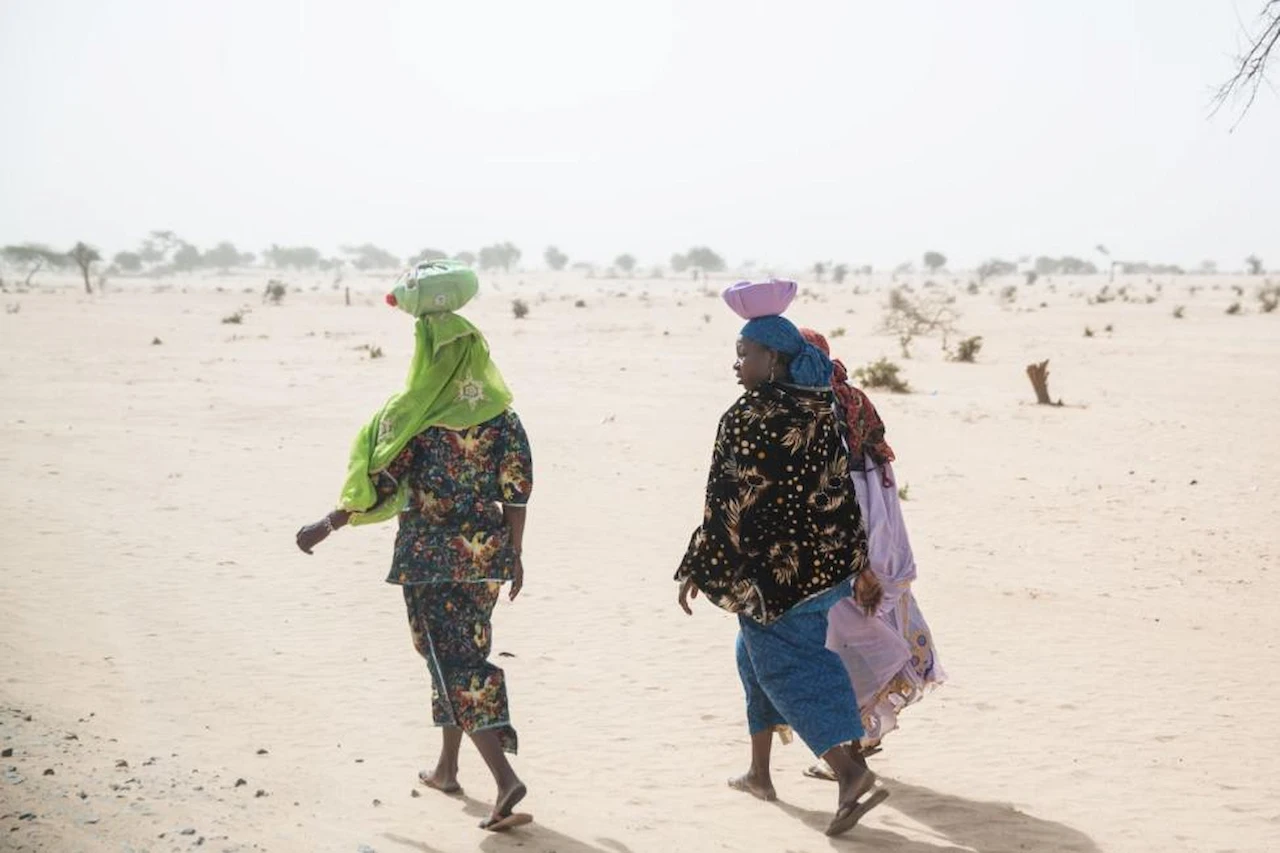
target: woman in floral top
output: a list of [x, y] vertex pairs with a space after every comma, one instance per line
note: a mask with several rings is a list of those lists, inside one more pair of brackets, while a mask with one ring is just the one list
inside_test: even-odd
[[[457, 778], [460, 745], [464, 731], [474, 741], [499, 785], [499, 798], [491, 818], [495, 823], [510, 815], [511, 809], [525, 792], [504, 754], [517, 752], [517, 734], [511, 725], [504, 671], [488, 660], [491, 649], [491, 616], [503, 583], [511, 583], [509, 598], [514, 601], [524, 584], [521, 552], [527, 503], [533, 487], [530, 445], [516, 412], [509, 410], [496, 418], [462, 431], [431, 427], [414, 438], [377, 479], [378, 497], [388, 500], [406, 483], [409, 503], [401, 514], [388, 582], [402, 586], [414, 646], [425, 660], [431, 677], [433, 721], [444, 729], [442, 750], [434, 771], [420, 773], [423, 784], [450, 794], [461, 791]], [[317, 525], [306, 541], [300, 540], [307, 551], [328, 535], [327, 527], [340, 528], [348, 522], [348, 512], [336, 509]]]
[[[512, 812], [527, 792], [505, 755], [517, 751], [517, 735], [511, 724], [504, 672], [488, 660], [492, 644], [491, 616], [503, 584], [511, 583], [509, 598], [514, 601], [523, 586], [522, 548], [527, 506], [533, 483], [530, 445], [518, 415], [509, 408], [511, 395], [493, 363], [480, 330], [450, 310], [417, 316], [417, 343], [406, 389], [391, 398], [360, 433], [354, 445], [341, 507], [297, 532], [297, 546], [307, 553], [343, 525], [370, 523], [398, 514], [399, 524], [388, 582], [402, 587], [414, 647], [425, 660], [431, 678], [433, 720], [442, 730], [442, 749], [435, 769], [418, 774], [423, 784], [446, 793], [458, 793], [458, 757], [463, 734], [470, 736], [498, 785], [494, 808], [481, 827], [496, 831], [529, 821], [530, 817]], [[454, 265], [419, 265], [413, 277], [403, 278], [387, 301], [401, 308], [458, 304], [475, 293], [474, 272]]]

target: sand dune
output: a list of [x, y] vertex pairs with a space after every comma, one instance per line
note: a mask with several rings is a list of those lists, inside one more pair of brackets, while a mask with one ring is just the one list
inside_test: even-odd
[[[1280, 703], [1280, 650], [1269, 628], [1279, 602], [1280, 314], [1223, 313], [1249, 278], [1130, 280], [1134, 301], [1088, 304], [1102, 277], [1022, 286], [1012, 306], [952, 284], [965, 331], [985, 337], [978, 364], [950, 364], [927, 339], [903, 367], [917, 394], [871, 393], [888, 424], [921, 573], [917, 590], [952, 682], [906, 714], [875, 764], [894, 796], [843, 841], [823, 837], [835, 791], [800, 774], [810, 759], [798, 743], [776, 752], [780, 804], [761, 804], [724, 786], [748, 759], [744, 713], [732, 657], [733, 619], [701, 603], [691, 620], [678, 611], [671, 576], [699, 514], [715, 421], [737, 392], [730, 372], [737, 318], [691, 281], [590, 281], [540, 273], [492, 277], [468, 314], [486, 331], [533, 441], [538, 481], [530, 514], [524, 595], [495, 614], [495, 648], [508, 672], [534, 826], [497, 838], [475, 829], [492, 791], [478, 756], [463, 748], [464, 799], [415, 792], [415, 772], [435, 759], [427, 673], [411, 647], [399, 591], [383, 583], [392, 528], [342, 531], [308, 559], [293, 548], [293, 530], [331, 507], [355, 428], [401, 381], [413, 340], [407, 317], [380, 304], [385, 282], [357, 282], [349, 308], [338, 291], [302, 278], [278, 308], [259, 303], [263, 274], [180, 282], [121, 281], [91, 299], [70, 280], [0, 297], [21, 310], [0, 315], [3, 485], [0, 533], [0, 746], [0, 848], [16, 850], [441, 851], [898, 851], [1269, 851], [1280, 838], [1280, 740], [1270, 714]], [[876, 330], [887, 281], [852, 286], [810, 284], [791, 314], [825, 332], [851, 368], [898, 349]], [[1051, 358], [1051, 389], [1067, 406], [1035, 407], [1023, 366]], [[517, 296], [531, 307], [522, 321], [510, 309]], [[219, 321], [247, 306], [241, 325]]]

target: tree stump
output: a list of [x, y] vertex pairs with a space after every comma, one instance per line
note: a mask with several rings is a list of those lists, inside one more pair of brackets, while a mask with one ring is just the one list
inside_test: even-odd
[[1027, 365], [1026, 371], [1035, 392], [1038, 405], [1053, 405], [1060, 406], [1064, 404], [1060, 401], [1055, 403], [1051, 398], [1048, 389], [1048, 379], [1049, 373], [1048, 368], [1049, 360]]

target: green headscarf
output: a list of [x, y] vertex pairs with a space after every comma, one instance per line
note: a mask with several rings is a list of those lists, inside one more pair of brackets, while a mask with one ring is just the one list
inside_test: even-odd
[[509, 407], [513, 397], [495, 364], [491, 361], [487, 341], [473, 323], [450, 311], [421, 315], [416, 322], [416, 342], [405, 390], [391, 397], [358, 434], [351, 451], [347, 477], [339, 504], [352, 514], [350, 524], [377, 523], [395, 516], [406, 506], [408, 485], [402, 482], [396, 495], [370, 511], [378, 501], [373, 478], [387, 467], [414, 437], [434, 425], [457, 431], [481, 424], [501, 414]]

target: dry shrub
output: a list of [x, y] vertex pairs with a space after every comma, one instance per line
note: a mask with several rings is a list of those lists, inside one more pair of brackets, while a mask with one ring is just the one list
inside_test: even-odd
[[839, 327], [834, 329], [829, 333], [828, 337], [832, 339], [844, 337], [847, 333], [847, 330], [843, 327]]
[[1224, 312], [1228, 315], [1238, 315], [1242, 313], [1242, 306], [1240, 302], [1236, 301], [1231, 304]]
[[521, 299], [513, 299], [512, 306], [513, 316], [518, 320], [527, 317], [529, 313], [529, 306]]
[[282, 280], [272, 279], [267, 284], [264, 289], [263, 296], [263, 302], [268, 302], [274, 305], [279, 305], [287, 293], [287, 286]]
[[933, 294], [916, 298], [908, 295], [905, 288], [900, 287], [890, 291], [886, 311], [881, 323], [881, 331], [893, 334], [897, 337], [904, 358], [910, 358], [910, 345], [916, 336], [927, 336], [937, 333], [941, 335], [943, 350], [947, 349], [948, 337], [956, 333], [955, 324], [960, 315], [953, 307], [954, 297], [937, 294]]
[[1263, 313], [1273, 313], [1280, 305], [1280, 285], [1272, 286], [1269, 281], [1267, 284], [1259, 288], [1257, 295], [1260, 305], [1260, 311]]
[[887, 390], [894, 393], [910, 393], [910, 386], [900, 375], [900, 367], [886, 358], [882, 358], [863, 367], [857, 368], [853, 373], [854, 380], [864, 388]]
[[242, 310], [222, 318], [221, 323], [226, 324], [239, 325], [243, 323], [245, 312]]
[[1173, 317], [1176, 319], [1183, 319], [1185, 314], [1185, 306], [1179, 305], [1173, 309]]
[[952, 362], [974, 363], [982, 347], [983, 338], [980, 336], [974, 336], [961, 340], [957, 346], [955, 353], [949, 357]]

